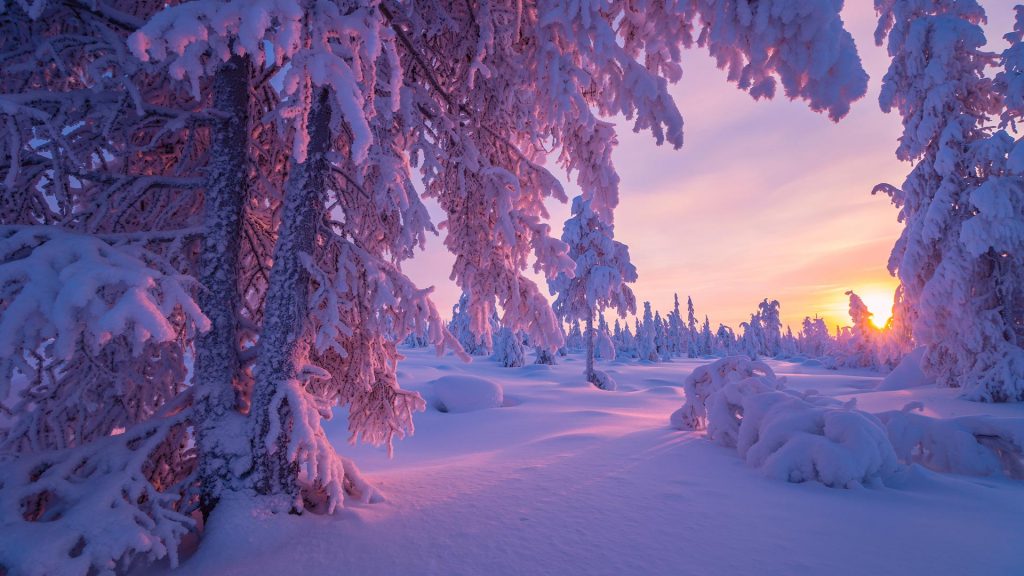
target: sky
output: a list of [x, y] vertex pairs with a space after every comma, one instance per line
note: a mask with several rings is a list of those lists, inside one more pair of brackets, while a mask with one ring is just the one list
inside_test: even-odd
[[[633, 288], [639, 302], [650, 301], [656, 310], [670, 311], [676, 292], [683, 303], [691, 296], [699, 316], [735, 327], [749, 318], [763, 298], [780, 300], [782, 320], [796, 331], [805, 316], [821, 315], [832, 326], [849, 324], [847, 290], [854, 290], [881, 321], [888, 317], [897, 281], [887, 271], [889, 253], [902, 228], [886, 195], [872, 196], [871, 189], [880, 182], [899, 186], [912, 166], [897, 160], [894, 154], [901, 129], [899, 114], [883, 114], [878, 105], [878, 91], [889, 62], [885, 49], [874, 44], [875, 14], [869, 0], [848, 1], [842, 14], [870, 78], [867, 96], [854, 104], [849, 115], [837, 123], [780, 94], [774, 101], [756, 101], [729, 82], [702, 48], [683, 53], [684, 78], [670, 90], [684, 118], [685, 142], [681, 150], [656, 145], [649, 133], [634, 134], [630, 121], [618, 122], [619, 146], [613, 156], [621, 178], [620, 203], [615, 216], [615, 239], [627, 244], [640, 276]], [[407, 274], [421, 286], [435, 285], [434, 300], [446, 317], [461, 292], [448, 278], [454, 258], [432, 237], [426, 252], [404, 266]], [[1012, 28], [1012, 6], [1020, 0], [981, 0], [990, 18], [986, 31], [991, 51], [1001, 51], [1006, 45], [1001, 36]], [[569, 215], [569, 206], [551, 203], [551, 228], [560, 236], [561, 224]], [[563, 179], [570, 198], [580, 189]], [[429, 206], [436, 222], [441, 219], [437, 206]]]

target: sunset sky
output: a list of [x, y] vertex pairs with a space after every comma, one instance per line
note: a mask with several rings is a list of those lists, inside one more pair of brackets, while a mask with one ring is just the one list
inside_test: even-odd
[[[875, 14], [868, 0], [848, 2], [843, 14], [870, 77], [868, 93], [838, 125], [781, 95], [776, 100], [757, 102], [728, 82], [705, 51], [697, 48], [684, 54], [684, 77], [671, 91], [685, 119], [685, 144], [681, 150], [656, 146], [648, 133], [632, 134], [630, 122], [619, 123], [620, 144], [615, 158], [621, 178], [621, 202], [616, 214], [616, 239], [627, 244], [641, 279], [633, 286], [639, 301], [650, 300], [655, 310], [671, 309], [673, 293], [692, 296], [699, 315], [709, 314], [713, 328], [720, 322], [736, 327], [767, 297], [780, 300], [783, 322], [797, 330], [803, 317], [819, 314], [831, 325], [848, 323], [846, 290], [855, 290], [875, 314], [886, 317], [897, 282], [886, 271], [889, 252], [901, 229], [887, 196], [872, 196], [869, 191], [880, 181], [900, 185], [911, 166], [897, 161], [894, 154], [901, 126], [898, 114], [882, 114], [876, 101], [888, 61], [884, 48], [874, 45]], [[405, 269], [422, 286], [435, 285], [435, 301], [447, 316], [460, 291], [448, 279], [453, 259], [435, 238], [426, 251]], [[990, 18], [986, 31], [992, 51], [1004, 49], [1002, 35], [1011, 29], [1013, 0], [982, 0]], [[558, 236], [570, 208], [556, 203], [551, 206], [553, 228]], [[574, 185], [565, 186], [570, 196], [580, 193]], [[436, 206], [430, 206], [436, 222], [441, 218]]]

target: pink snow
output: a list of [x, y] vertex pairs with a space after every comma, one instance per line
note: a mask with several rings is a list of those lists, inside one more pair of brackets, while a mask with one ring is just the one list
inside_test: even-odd
[[[582, 355], [559, 358], [559, 365], [506, 368], [480, 357], [467, 364], [423, 350], [406, 350], [399, 374], [405, 386], [429, 396], [437, 382], [481, 378], [504, 389], [503, 407], [448, 414], [431, 407], [417, 417], [417, 434], [397, 444], [393, 460], [381, 449], [345, 446], [345, 419], [328, 422], [327, 433], [341, 453], [359, 463], [364, 476], [386, 496], [386, 502], [368, 505], [350, 504], [334, 516], [299, 517], [268, 514], [250, 501], [224, 502], [215, 513], [198, 554], [181, 564], [180, 574], [374, 574], [501, 575], [534, 574], [647, 574], [870, 575], [1017, 574], [1024, 572], [1024, 552], [1019, 545], [1024, 535], [1024, 485], [1004, 478], [938, 474], [915, 464], [884, 486], [834, 489], [813, 481], [797, 484], [766, 477], [731, 450], [706, 439], [703, 432], [682, 432], [670, 426], [668, 416], [682, 404], [684, 377], [707, 360], [679, 360], [659, 364], [600, 363], [620, 383], [618, 392], [600, 391], [582, 380]], [[766, 362], [790, 389], [845, 401], [857, 398], [857, 408], [871, 412], [898, 410], [911, 401], [922, 400], [929, 416], [987, 415], [1024, 418], [1024, 406], [980, 404], [957, 399], [957, 391], [930, 387], [876, 392], [882, 376], [866, 370], [830, 370], [777, 361]]]

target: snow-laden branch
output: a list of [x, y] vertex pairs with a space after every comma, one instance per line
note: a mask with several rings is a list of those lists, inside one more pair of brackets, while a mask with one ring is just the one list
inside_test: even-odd
[[159, 273], [147, 265], [145, 253], [134, 253], [114, 247], [92, 236], [77, 234], [51, 227], [7, 227], [0, 228], [0, 356], [7, 370], [24, 362], [24, 356], [46, 345], [55, 358], [68, 359], [80, 341], [93, 348], [99, 348], [114, 337], [123, 334], [130, 334], [137, 354], [145, 342], [164, 343], [176, 338], [178, 333], [171, 317], [182, 313], [187, 328], [204, 331], [210, 324], [191, 296], [193, 287], [187, 278]]

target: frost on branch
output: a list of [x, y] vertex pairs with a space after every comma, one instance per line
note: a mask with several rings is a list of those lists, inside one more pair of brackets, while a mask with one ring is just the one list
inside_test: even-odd
[[0, 572], [29, 576], [80, 575], [92, 574], [107, 575], [121, 574], [140, 561], [147, 563], [167, 557], [175, 567], [182, 537], [195, 529], [188, 496], [193, 477], [195, 458], [187, 428], [187, 395], [167, 404], [161, 414], [116, 435], [107, 436], [75, 448], [22, 455], [0, 454]]
[[[172, 274], [162, 274], [149, 266], [144, 253], [135, 254], [113, 247], [94, 237], [71, 233], [54, 227], [0, 227], [0, 344], [0, 356], [7, 383], [11, 369], [32, 371], [25, 358], [45, 344], [58, 359], [69, 359], [80, 341], [94, 351], [121, 334], [130, 336], [135, 354], [141, 353], [145, 342], [160, 343], [176, 339], [177, 330], [170, 317], [182, 313], [187, 329], [207, 330], [208, 321], [191, 297], [189, 284], [185, 278]], [[0, 396], [6, 396], [8, 390], [0, 388]]]

